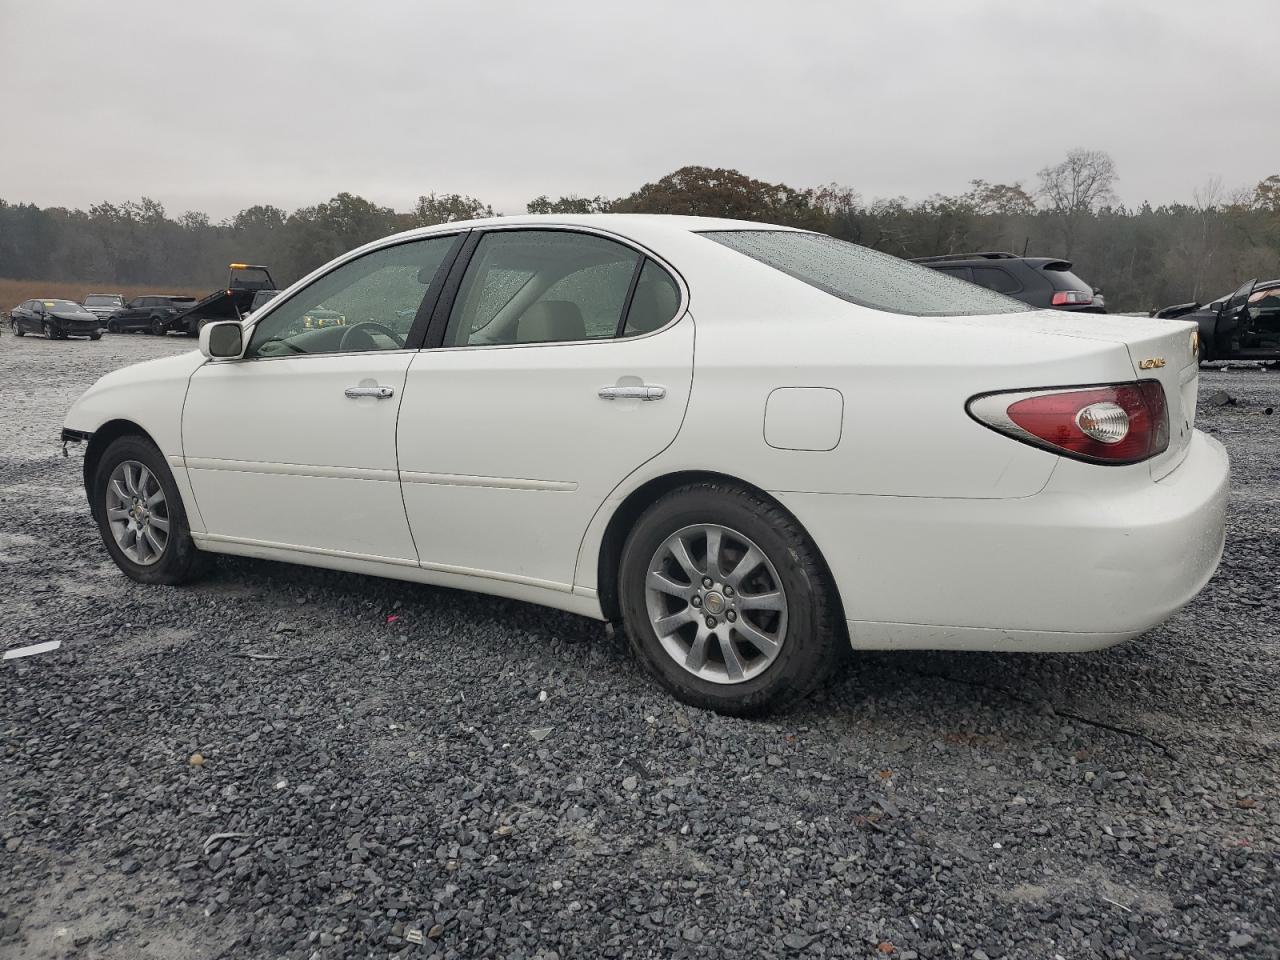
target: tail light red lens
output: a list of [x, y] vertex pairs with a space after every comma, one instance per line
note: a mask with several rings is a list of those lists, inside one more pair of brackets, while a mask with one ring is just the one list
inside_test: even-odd
[[1051, 303], [1054, 306], [1089, 304], [1093, 301], [1093, 294], [1090, 292], [1074, 290], [1054, 292]]
[[1084, 388], [1032, 390], [988, 394], [973, 398], [968, 405], [969, 413], [982, 424], [1017, 439], [1076, 459], [1105, 464], [1133, 464], [1153, 457], [1168, 449], [1169, 423], [1163, 385], [1154, 379]]

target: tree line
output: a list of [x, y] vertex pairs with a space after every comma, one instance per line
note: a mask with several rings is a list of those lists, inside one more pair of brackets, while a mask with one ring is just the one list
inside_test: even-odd
[[[1280, 277], [1280, 174], [1230, 192], [1215, 178], [1195, 189], [1189, 202], [1129, 207], [1116, 201], [1116, 165], [1106, 152], [1078, 149], [1038, 172], [1033, 187], [974, 179], [963, 193], [913, 200], [903, 197], [865, 199], [853, 188], [835, 183], [807, 189], [758, 180], [736, 170], [686, 166], [619, 198], [569, 196], [533, 198], [526, 206], [529, 213], [639, 212], [727, 217], [809, 228], [903, 257], [997, 250], [1072, 260], [1079, 276], [1102, 289], [1112, 310], [1142, 310], [1188, 300], [1206, 300], [1223, 294], [1248, 277]], [[429, 193], [419, 197], [412, 211], [397, 211], [344, 191], [326, 202], [288, 212], [272, 205], [254, 205], [219, 223], [194, 210], [172, 217], [153, 199], [95, 205], [85, 210], [0, 201], [0, 277], [102, 283], [216, 287], [233, 260], [268, 264], [279, 283], [288, 283], [355, 246], [405, 229], [494, 215], [492, 206], [470, 195]]]

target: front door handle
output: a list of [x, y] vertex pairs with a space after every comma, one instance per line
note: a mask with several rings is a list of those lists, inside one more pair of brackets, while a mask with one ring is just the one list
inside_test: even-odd
[[380, 399], [386, 399], [391, 398], [394, 394], [394, 388], [387, 386], [353, 386], [345, 389], [345, 397], [355, 399], [369, 397]]
[[612, 386], [599, 388], [598, 395], [601, 399], [611, 400], [618, 399], [636, 399], [646, 401], [656, 401], [665, 397], [667, 389], [663, 386], [645, 384], [633, 386]]

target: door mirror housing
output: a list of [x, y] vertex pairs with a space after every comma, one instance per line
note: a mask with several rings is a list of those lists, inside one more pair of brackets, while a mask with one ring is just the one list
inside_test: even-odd
[[199, 331], [199, 350], [207, 360], [224, 360], [239, 359], [243, 354], [245, 346], [244, 341], [244, 329], [239, 321], [223, 321], [205, 324]]

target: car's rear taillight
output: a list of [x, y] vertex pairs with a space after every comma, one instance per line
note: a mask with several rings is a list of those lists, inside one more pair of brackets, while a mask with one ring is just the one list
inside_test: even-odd
[[1076, 290], [1066, 290], [1064, 291], [1057, 291], [1053, 294], [1051, 302], [1053, 306], [1058, 306], [1088, 304], [1093, 302], [1093, 296], [1092, 292]]
[[1008, 391], [973, 397], [966, 406], [971, 416], [984, 425], [1019, 440], [1070, 457], [1100, 464], [1133, 464], [1157, 455], [1168, 449], [1169, 424], [1163, 385], [1154, 379], [1134, 382], [1087, 387]]

